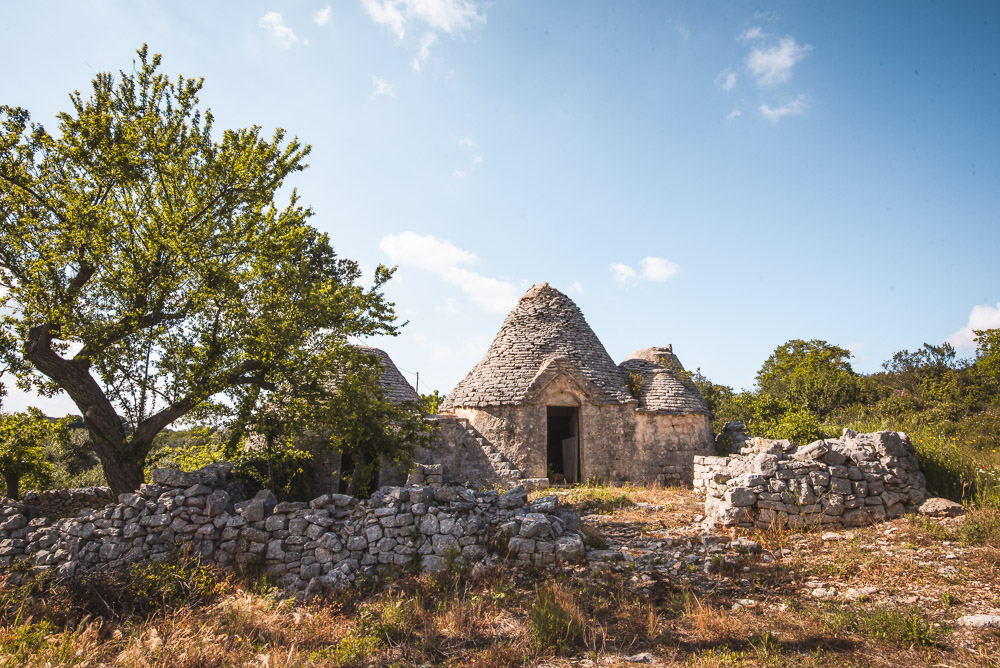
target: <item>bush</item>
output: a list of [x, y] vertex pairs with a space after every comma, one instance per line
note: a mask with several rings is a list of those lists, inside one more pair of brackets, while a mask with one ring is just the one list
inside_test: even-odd
[[532, 645], [539, 651], [554, 651], [558, 653], [567, 653], [579, 644], [586, 619], [573, 593], [555, 584], [550, 584], [536, 590], [537, 597], [530, 611]]

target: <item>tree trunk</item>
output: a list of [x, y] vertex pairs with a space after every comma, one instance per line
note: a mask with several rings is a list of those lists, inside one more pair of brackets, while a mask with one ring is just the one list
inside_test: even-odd
[[6, 496], [14, 500], [19, 500], [20, 496], [19, 482], [21, 476], [11, 471], [4, 471], [3, 475], [6, 487]]

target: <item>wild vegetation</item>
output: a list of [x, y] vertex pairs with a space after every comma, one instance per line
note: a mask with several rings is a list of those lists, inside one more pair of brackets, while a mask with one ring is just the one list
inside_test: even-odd
[[883, 364], [883, 371], [865, 376], [851, 369], [849, 351], [823, 341], [792, 340], [778, 347], [760, 368], [754, 390], [735, 393], [730, 387], [717, 385], [698, 373], [692, 375], [714, 413], [713, 426], [717, 432], [729, 421], [743, 422], [752, 434], [773, 438], [787, 438], [801, 444], [820, 438], [838, 436], [844, 427], [863, 432], [890, 429], [906, 432], [916, 448], [918, 460], [933, 493], [958, 501], [1000, 508], [1000, 330], [977, 331], [977, 351], [972, 359], [960, 359], [951, 344], [926, 345], [914, 352], [903, 349]]
[[689, 489], [596, 485], [561, 492], [563, 500], [583, 512], [587, 530], [606, 542], [587, 565], [543, 572], [506, 565], [474, 574], [454, 559], [440, 575], [423, 575], [403, 570], [385, 571], [342, 593], [304, 603], [285, 598], [265, 579], [251, 572], [225, 576], [178, 555], [163, 563], [140, 563], [127, 572], [60, 580], [43, 575], [15, 585], [9, 575], [0, 588], [0, 666], [406, 666], [411, 665], [478, 666], [660, 665], [879, 666], [912, 665], [1000, 666], [1000, 631], [970, 631], [956, 622], [961, 616], [1000, 604], [1000, 513], [991, 509], [974, 510], [964, 521], [906, 517], [887, 524], [830, 535], [773, 530], [702, 537], [695, 520], [701, 504]]

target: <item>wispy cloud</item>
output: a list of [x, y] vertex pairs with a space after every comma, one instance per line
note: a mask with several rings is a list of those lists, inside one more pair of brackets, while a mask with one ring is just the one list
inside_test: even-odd
[[371, 18], [377, 23], [386, 27], [399, 39], [403, 39], [410, 24], [421, 24], [432, 29], [452, 35], [456, 35], [486, 22], [485, 15], [480, 13], [476, 3], [471, 0], [362, 0], [363, 5]]
[[371, 98], [372, 100], [379, 96], [395, 97], [393, 84], [390, 83], [385, 80], [378, 77], [373, 77], [373, 92]]
[[813, 47], [807, 44], [803, 45], [798, 44], [794, 38], [789, 36], [781, 39], [777, 45], [769, 48], [754, 48], [747, 57], [747, 69], [755, 79], [758, 85], [765, 86], [771, 86], [788, 81], [792, 75], [793, 67], [812, 51]]
[[653, 282], [662, 282], [667, 280], [677, 274], [680, 269], [679, 265], [664, 258], [654, 257], [646, 257], [640, 261], [640, 266], [642, 270], [642, 277], [647, 280]]
[[773, 123], [777, 123], [786, 116], [803, 114], [807, 107], [806, 97], [801, 94], [786, 104], [776, 107], [772, 107], [767, 104], [761, 104], [759, 108], [762, 115], [768, 120]]
[[574, 280], [568, 288], [568, 291], [574, 294], [579, 295], [584, 295], [584, 288], [582, 284], [579, 280]]
[[995, 307], [984, 305], [978, 305], [973, 307], [970, 313], [967, 325], [961, 328], [948, 337], [946, 341], [956, 347], [965, 350], [972, 350], [976, 348], [975, 337], [975, 330], [1000, 329], [1000, 301]]
[[739, 107], [734, 107], [729, 114], [727, 114], [726, 118], [729, 122], [741, 116], [743, 112]]
[[618, 285], [622, 286], [642, 280], [653, 282], [663, 282], [676, 275], [681, 270], [679, 265], [664, 258], [649, 256], [639, 261], [639, 271], [624, 263], [612, 263], [609, 267], [614, 280]]
[[754, 26], [749, 28], [745, 32], [741, 34], [740, 38], [744, 40], [751, 41], [765, 38], [765, 34], [759, 26]]
[[715, 83], [724, 91], [731, 91], [736, 87], [738, 76], [736, 72], [731, 69], [727, 69], [719, 73], [715, 79]]
[[292, 29], [284, 24], [281, 14], [271, 11], [262, 16], [258, 21], [258, 25], [270, 33], [272, 37], [278, 44], [284, 48], [289, 49], [300, 41]]
[[623, 263], [612, 263], [609, 267], [616, 283], [623, 285], [637, 280], [638, 275], [632, 267]]
[[410, 266], [431, 272], [447, 283], [457, 287], [475, 303], [489, 312], [506, 313], [516, 303], [520, 295], [518, 286], [507, 280], [488, 277], [466, 268], [475, 264], [479, 260], [474, 253], [457, 247], [447, 240], [440, 240], [432, 235], [420, 235], [410, 230], [396, 235], [390, 235], [380, 239], [380, 248], [393, 262], [402, 266]]
[[[483, 163], [483, 156], [478, 154], [471, 156], [470, 165], [467, 169], [463, 168], [455, 169], [452, 172], [453, 177], [460, 180], [469, 176]], [[476, 141], [470, 138], [463, 138], [458, 141], [458, 146], [462, 148], [475, 148], [479, 146]]]
[[430, 55], [430, 49], [437, 39], [437, 35], [432, 32], [426, 32], [420, 40], [420, 48], [412, 63], [412, 68], [416, 71], [420, 71], [424, 63], [426, 63]]
[[331, 5], [328, 4], [313, 15], [313, 22], [318, 26], [323, 26], [330, 22], [332, 15], [332, 10]]

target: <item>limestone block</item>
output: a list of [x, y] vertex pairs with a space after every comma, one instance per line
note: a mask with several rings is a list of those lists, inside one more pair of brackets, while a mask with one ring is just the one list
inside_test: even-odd
[[749, 488], [743, 487], [732, 487], [726, 490], [724, 497], [725, 501], [733, 506], [739, 507], [752, 506], [757, 500], [757, 496]]
[[955, 517], [964, 514], [964, 507], [960, 504], [950, 500], [938, 497], [934, 497], [922, 502], [918, 509], [919, 513], [933, 517]]

